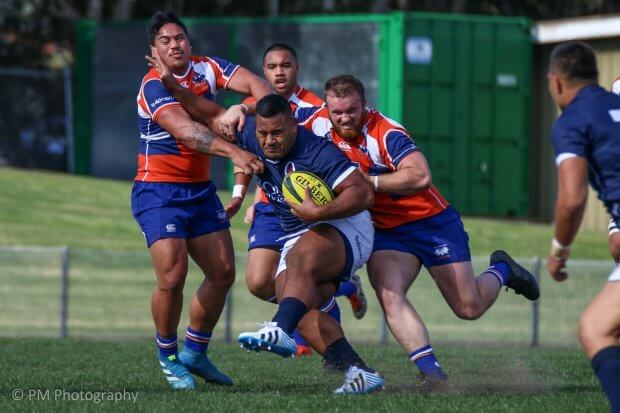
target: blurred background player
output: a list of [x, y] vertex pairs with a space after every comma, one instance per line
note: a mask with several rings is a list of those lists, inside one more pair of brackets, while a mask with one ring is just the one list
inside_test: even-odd
[[[246, 210], [245, 221], [251, 225], [248, 235], [248, 257], [246, 271], [246, 282], [251, 293], [257, 297], [272, 302], [276, 301], [273, 279], [280, 257], [280, 252], [284, 243], [281, 238], [285, 235], [275, 211], [262, 191], [257, 187], [253, 204]], [[311, 91], [302, 87], [298, 82], [299, 63], [296, 51], [285, 43], [274, 43], [263, 52], [263, 75], [275, 92], [288, 100], [293, 111], [298, 107], [307, 107], [322, 106], [324, 102]], [[367, 311], [367, 304], [359, 276], [355, 274], [350, 280], [341, 284], [336, 296], [347, 296], [355, 317], [360, 320]], [[296, 329], [294, 333], [298, 356], [313, 354], [310, 347]], [[337, 302], [331, 299], [322, 307], [322, 311], [328, 312], [339, 321], [340, 313]], [[238, 197], [241, 201], [248, 179], [238, 172], [235, 175]], [[251, 96], [242, 102], [247, 105], [255, 104], [256, 100]]]
[[[556, 46], [551, 53], [548, 75], [549, 92], [562, 111], [552, 130], [552, 138], [558, 172], [558, 197], [556, 202], [554, 235], [548, 260], [549, 273], [557, 281], [563, 281], [567, 278], [566, 263], [570, 254], [570, 246], [577, 234], [586, 204], [588, 187], [588, 179], [609, 212], [616, 227], [620, 224], [620, 97], [607, 91], [598, 85], [598, 70], [594, 52], [590, 46], [581, 42], [568, 42]], [[579, 327], [579, 339], [610, 402], [612, 412], [620, 413], [620, 346], [618, 341], [620, 334], [620, 265], [609, 277], [609, 281], [582, 314]], [[620, 239], [616, 232], [610, 235], [610, 249], [617, 263], [619, 257], [613, 253], [620, 250]]]
[[[356, 167], [331, 143], [315, 136], [297, 125], [288, 101], [282, 96], [272, 94], [261, 99], [257, 105], [256, 120], [250, 119], [238, 136], [237, 141], [241, 146], [266, 159], [264, 171], [256, 175], [258, 183], [265, 192], [278, 215], [285, 233], [285, 242], [275, 275], [278, 309], [271, 322], [267, 322], [259, 331], [240, 334], [239, 341], [246, 349], [269, 351], [285, 356], [294, 354], [296, 345], [291, 335], [300, 322], [310, 323], [318, 327], [318, 323], [313, 321], [309, 312], [335, 292], [336, 283], [350, 278], [352, 274], [366, 262], [371, 251], [373, 228], [367, 208], [372, 205], [374, 198], [371, 188]], [[345, 382], [335, 393], [367, 393], [383, 388], [383, 380], [379, 374], [368, 368], [346, 340], [338, 322], [320, 311], [313, 312], [323, 317], [319, 334], [325, 340], [322, 353], [327, 361], [334, 358], [346, 361]], [[314, 202], [308, 188], [302, 205], [290, 205], [284, 198], [280, 189], [283, 180], [291, 171], [306, 171], [314, 173], [327, 183], [335, 195], [333, 200], [320, 207]]]
[[422, 265], [427, 268], [453, 312], [460, 318], [472, 320], [480, 317], [493, 303], [504, 285], [534, 301], [540, 294], [534, 277], [502, 251], [495, 251], [490, 258], [490, 267], [476, 278], [473, 273], [467, 236], [458, 212], [452, 208], [432, 184], [431, 175], [426, 159], [410, 137], [405, 128], [376, 110], [366, 107], [363, 83], [351, 75], [341, 75], [328, 80], [325, 85], [325, 108], [298, 109], [297, 114], [301, 124], [320, 136], [325, 136], [336, 144], [367, 176], [375, 191], [375, 204], [370, 209], [376, 230], [373, 251], [367, 265], [371, 283], [382, 307], [388, 324], [394, 336], [420, 371], [424, 382], [431, 383], [446, 379], [431, 347], [428, 332], [422, 320], [406, 296]]
[[[145, 236], [157, 280], [151, 302], [160, 365], [170, 385], [176, 389], [188, 389], [196, 387], [192, 372], [212, 383], [231, 385], [233, 381], [217, 369], [206, 356], [208, 345], [235, 276], [234, 255], [228, 220], [209, 175], [209, 153], [231, 157], [233, 162], [248, 172], [259, 170], [263, 165], [258, 158], [221, 139], [217, 138], [202, 125], [194, 121], [162, 83], [159, 72], [153, 67], [142, 80], [138, 97], [138, 120], [141, 139], [137, 174], [132, 192], [132, 211]], [[214, 98], [218, 90], [227, 88], [259, 98], [270, 91], [260, 78], [224, 59], [192, 56], [186, 27], [173, 12], [157, 12], [148, 25], [151, 53], [159, 57], [172, 71], [168, 80], [180, 84], [187, 93], [199, 95], [206, 100]], [[183, 288], [188, 268], [188, 253], [204, 273], [204, 279], [192, 299], [184, 350], [178, 355], [177, 344], [177, 330], [183, 305]]]

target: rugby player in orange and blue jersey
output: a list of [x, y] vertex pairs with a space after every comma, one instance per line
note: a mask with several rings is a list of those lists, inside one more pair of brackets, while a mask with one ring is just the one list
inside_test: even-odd
[[[138, 171], [132, 191], [132, 212], [144, 234], [157, 278], [151, 304], [156, 331], [159, 362], [170, 385], [176, 389], [190, 389], [196, 387], [192, 373], [214, 383], [231, 386], [232, 380], [217, 369], [206, 356], [207, 348], [235, 275], [234, 255], [227, 214], [216, 194], [215, 185], [210, 181], [209, 168], [210, 154], [225, 156], [249, 174], [262, 170], [262, 162], [255, 156], [216, 136], [203, 125], [193, 120], [177, 100], [164, 86], [163, 81], [176, 84], [188, 93], [202, 96], [207, 105], [220, 89], [230, 89], [259, 98], [270, 91], [262, 80], [245, 69], [220, 58], [192, 56], [186, 27], [173, 12], [159, 12], [152, 17], [148, 29], [152, 55], [157, 55], [166, 65], [166, 70], [151, 68], [142, 81], [137, 99], [140, 146], [138, 158]], [[185, 347], [180, 354], [177, 350], [177, 331], [183, 304], [183, 288], [187, 274], [188, 253], [201, 269], [205, 278], [191, 300], [188, 326], [185, 337]]]
[[327, 81], [325, 87], [326, 108], [297, 109], [297, 117], [301, 124], [317, 135], [327, 137], [361, 169], [375, 189], [375, 204], [370, 210], [376, 230], [373, 251], [367, 265], [371, 283], [381, 304], [392, 333], [421, 372], [423, 381], [431, 384], [446, 378], [433, 352], [426, 327], [406, 296], [422, 265], [427, 268], [450, 307], [457, 316], [464, 319], [477, 319], [493, 304], [503, 284], [532, 300], [538, 299], [539, 291], [535, 278], [503, 251], [495, 251], [491, 256], [489, 268], [478, 277], [474, 276], [468, 244], [468, 237], [458, 213], [433, 186], [427, 161], [404, 127], [376, 110], [366, 108], [362, 82], [350, 75], [341, 75]]

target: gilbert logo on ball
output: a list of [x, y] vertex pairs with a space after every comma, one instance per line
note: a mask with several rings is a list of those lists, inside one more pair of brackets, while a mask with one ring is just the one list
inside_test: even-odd
[[309, 172], [295, 171], [286, 176], [282, 183], [282, 192], [285, 198], [290, 204], [299, 205], [302, 203], [305, 197], [305, 189], [309, 188], [314, 202], [319, 205], [323, 205], [333, 200], [334, 196], [328, 185], [319, 177]]

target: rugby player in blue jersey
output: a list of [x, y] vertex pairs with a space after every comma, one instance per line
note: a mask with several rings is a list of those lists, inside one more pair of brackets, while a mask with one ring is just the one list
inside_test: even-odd
[[[616, 225], [620, 224], [620, 97], [607, 91], [598, 85], [598, 72], [595, 55], [591, 47], [583, 42], [568, 42], [556, 46], [551, 53], [548, 75], [549, 92], [563, 112], [553, 126], [552, 137], [558, 172], [558, 195], [555, 212], [555, 229], [547, 264], [551, 275], [557, 281], [567, 280], [566, 263], [570, 254], [570, 246], [578, 231], [587, 200], [588, 180], [606, 207]], [[609, 281], [582, 314], [579, 327], [579, 338], [585, 352], [609, 399], [612, 412], [620, 412], [620, 266], [609, 277]]]

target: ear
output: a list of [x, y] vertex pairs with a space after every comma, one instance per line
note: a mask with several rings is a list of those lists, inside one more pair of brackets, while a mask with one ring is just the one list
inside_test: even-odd
[[150, 45], [150, 49], [151, 55], [153, 58], [155, 53], [154, 51], [156, 51], [156, 49], [153, 45]]
[[553, 89], [556, 94], [560, 95], [562, 94], [563, 86], [560, 77], [555, 74], [551, 74], [550, 77], [551, 84]]

